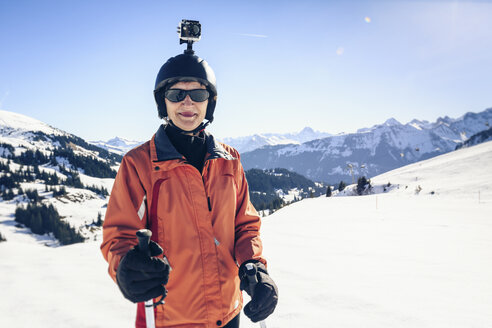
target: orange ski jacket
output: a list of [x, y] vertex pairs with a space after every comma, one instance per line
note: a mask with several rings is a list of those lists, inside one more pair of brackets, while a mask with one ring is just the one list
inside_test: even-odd
[[[257, 212], [250, 201], [247, 181], [237, 151], [231, 147], [216, 141], [212, 135], [207, 134], [207, 153], [202, 173], [186, 162], [185, 158], [175, 149], [161, 126], [151, 140], [129, 152], [124, 156], [113, 186], [103, 226], [103, 239], [101, 250], [109, 266], [109, 273], [116, 282], [116, 270], [121, 259], [137, 241], [135, 234], [139, 229], [148, 228], [153, 232], [152, 239], [161, 246], [172, 268], [167, 286], [168, 294], [163, 305], [157, 306], [155, 310], [156, 327], [209, 328], [223, 326], [239, 313], [242, 307], [242, 295], [239, 288], [238, 266], [248, 259], [255, 259], [267, 264], [262, 255], [262, 245], [259, 232], [261, 222]], [[143, 303], [139, 303], [137, 314], [136, 327], [145, 327]]]

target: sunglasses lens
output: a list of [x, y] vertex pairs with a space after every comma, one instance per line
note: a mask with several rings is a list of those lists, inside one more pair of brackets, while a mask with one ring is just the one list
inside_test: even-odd
[[192, 100], [198, 102], [202, 102], [208, 99], [209, 97], [209, 93], [207, 90], [203, 89], [195, 89], [197, 90], [193, 90], [189, 91], [190, 96]]
[[165, 96], [169, 101], [174, 102], [179, 102], [185, 99], [186, 95], [186, 91], [185, 90], [177, 89], [170, 89], [165, 92]]
[[165, 96], [169, 101], [174, 102], [179, 102], [183, 101], [186, 97], [186, 95], [190, 95], [190, 97], [193, 101], [198, 102], [202, 102], [208, 99], [209, 97], [209, 93], [207, 90], [203, 89], [186, 90], [178, 89], [170, 89], [165, 92]]

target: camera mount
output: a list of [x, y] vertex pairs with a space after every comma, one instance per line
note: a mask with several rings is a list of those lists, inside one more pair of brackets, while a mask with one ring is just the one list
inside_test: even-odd
[[194, 51], [192, 48], [193, 43], [199, 41], [201, 37], [201, 24], [197, 21], [191, 20], [187, 20], [183, 19], [180, 23], [178, 27], [178, 31], [180, 42], [180, 44], [185, 43], [187, 44], [187, 49], [183, 52], [186, 54], [193, 55]]

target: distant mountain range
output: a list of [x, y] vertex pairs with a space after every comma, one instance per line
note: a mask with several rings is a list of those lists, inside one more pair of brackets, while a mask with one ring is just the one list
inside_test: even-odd
[[349, 182], [363, 175], [370, 177], [412, 163], [439, 155], [456, 149], [457, 145], [465, 141], [473, 135], [487, 129], [492, 122], [492, 107], [480, 113], [468, 113], [456, 119], [445, 116], [432, 123], [425, 121], [413, 120], [405, 125], [392, 118], [381, 124], [368, 128], [361, 129], [354, 133], [336, 135], [299, 144], [266, 146], [242, 154], [242, 165], [247, 169], [255, 168], [268, 169], [280, 167], [296, 172], [316, 181], [336, 183], [342, 180]]
[[221, 141], [237, 149], [241, 154], [247, 152], [266, 146], [284, 145], [291, 144], [301, 144], [309, 141], [332, 136], [332, 134], [325, 132], [316, 131], [309, 127], [306, 127], [297, 133], [284, 133], [286, 134], [270, 133], [256, 134], [242, 137], [226, 138], [222, 139]]
[[[264, 146], [273, 145], [300, 144], [305, 142], [330, 136], [333, 135], [329, 133], [316, 131], [309, 127], [306, 127], [299, 132], [295, 133], [270, 133], [256, 134], [248, 136], [219, 139], [223, 142], [233, 147], [242, 153], [254, 150]], [[121, 155], [123, 155], [134, 147], [144, 143], [144, 141], [131, 141], [120, 137], [116, 137], [107, 141], [90, 141], [90, 143], [98, 146]]]
[[134, 141], [118, 137], [113, 138], [107, 141], [89, 141], [89, 143], [107, 150], [116, 153], [120, 155], [124, 155], [130, 150], [144, 143], [144, 141]]

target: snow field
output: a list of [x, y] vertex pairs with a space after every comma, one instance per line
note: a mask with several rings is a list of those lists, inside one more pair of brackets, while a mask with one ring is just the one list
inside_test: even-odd
[[88, 327], [133, 327], [136, 310], [134, 305], [122, 297], [117, 287], [107, 273], [107, 265], [100, 253], [97, 243], [86, 243], [54, 248], [33, 244], [13, 242], [0, 243], [0, 256], [2, 260], [0, 265], [2, 297], [0, 301], [0, 327]]
[[[492, 318], [492, 199], [485, 203], [425, 197], [412, 198], [387, 194], [378, 196], [380, 205], [375, 209], [375, 196], [307, 199], [287, 207], [263, 219], [262, 236], [270, 272], [279, 287], [280, 301], [275, 315], [268, 319], [268, 327], [431, 327], [490, 327]], [[244, 327], [256, 327], [248, 324]]]

